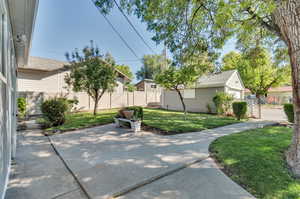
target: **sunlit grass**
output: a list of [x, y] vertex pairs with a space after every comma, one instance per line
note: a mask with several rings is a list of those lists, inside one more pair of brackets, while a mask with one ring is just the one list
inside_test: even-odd
[[155, 109], [145, 109], [144, 112], [145, 117], [143, 122], [148, 126], [163, 130], [163, 131], [180, 133], [198, 131], [206, 129], [214, 128], [235, 123], [239, 122], [235, 118], [231, 117], [226, 117], [209, 114], [195, 113], [188, 113], [185, 121], [184, 117], [184, 113], [182, 112], [171, 111]]
[[[214, 115], [209, 114], [193, 113], [188, 113], [185, 121], [184, 116], [183, 112], [170, 111], [157, 109], [152, 109], [144, 108], [144, 118], [143, 123], [148, 126], [165, 131], [170, 132], [178, 133], [198, 131], [213, 128], [230, 124], [237, 123], [238, 121], [231, 117], [221, 117]], [[113, 109], [109, 110], [100, 110], [96, 116], [89, 112], [72, 113], [67, 115], [66, 122], [62, 125], [57, 127], [53, 127], [46, 130], [57, 130], [64, 131], [85, 128], [94, 126], [99, 125], [108, 124], [113, 122], [113, 118], [117, 113], [118, 109]]]
[[300, 181], [293, 178], [287, 167], [284, 157], [284, 153], [291, 142], [292, 133], [290, 128], [282, 127], [267, 127], [267, 128], [251, 130], [240, 133], [222, 137], [213, 142], [210, 148], [213, 154], [216, 158], [225, 168], [230, 177], [239, 184], [243, 185], [247, 190], [258, 198], [265, 199], [296, 199], [300, 198]]

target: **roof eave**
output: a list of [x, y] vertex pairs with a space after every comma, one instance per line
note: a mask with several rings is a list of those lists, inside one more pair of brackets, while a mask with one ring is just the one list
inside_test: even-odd
[[14, 41], [16, 57], [18, 66], [26, 65], [28, 61], [29, 51], [30, 50], [32, 37], [35, 21], [38, 8], [38, 4], [39, 0], [30, 0], [22, 1], [8, 0], [8, 4], [10, 16], [12, 31]]

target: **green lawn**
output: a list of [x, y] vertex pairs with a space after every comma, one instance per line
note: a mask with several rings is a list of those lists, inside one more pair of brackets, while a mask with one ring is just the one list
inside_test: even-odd
[[267, 128], [251, 130], [240, 133], [222, 137], [213, 142], [210, 148], [213, 155], [220, 163], [224, 168], [225, 172], [235, 181], [246, 188], [247, 190], [258, 198], [265, 199], [296, 199], [300, 198], [300, 181], [293, 178], [286, 167], [286, 163], [284, 159], [284, 151], [286, 151], [291, 141], [292, 133], [290, 128], [282, 127], [267, 127]]
[[59, 130], [64, 131], [77, 129], [90, 127], [98, 125], [108, 124], [113, 122], [113, 118], [117, 113], [117, 109], [113, 109], [109, 110], [100, 110], [96, 116], [89, 112], [83, 112], [68, 114], [66, 120], [66, 121], [63, 125], [56, 127], [49, 128], [46, 130]]
[[183, 112], [171, 111], [156, 109], [144, 109], [144, 119], [143, 123], [148, 126], [163, 130], [163, 131], [170, 132], [178, 133], [198, 131], [206, 129], [214, 128], [235, 123], [239, 122], [235, 118], [231, 117], [222, 117], [210, 114], [194, 113], [188, 113], [185, 121]]
[[[239, 122], [231, 117], [220, 117], [215, 115], [195, 113], [188, 113], [187, 120], [184, 120], [184, 114], [181, 112], [161, 110], [159, 109], [148, 109], [144, 108], [144, 120], [143, 122], [146, 126], [162, 130], [163, 132], [178, 133], [197, 131], [226, 125], [231, 124]], [[53, 127], [46, 130], [59, 130], [64, 131], [71, 130], [99, 125], [107, 124], [113, 122], [113, 117], [117, 114], [117, 109], [113, 109], [111, 110], [99, 111], [96, 117], [93, 116], [92, 113], [87, 112], [68, 114], [65, 124], [57, 127]]]

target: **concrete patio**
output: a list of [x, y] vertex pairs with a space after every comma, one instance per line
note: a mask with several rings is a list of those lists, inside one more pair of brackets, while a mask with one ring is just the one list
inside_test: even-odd
[[161, 136], [145, 132], [134, 134], [125, 129], [115, 128], [114, 124], [56, 135], [50, 137], [51, 141], [60, 155], [64, 160], [71, 171], [73, 172], [87, 194], [89, 198], [95, 199], [116, 197], [125, 198], [213, 198], [244, 199], [253, 197], [242, 188], [233, 182], [218, 169], [215, 164], [209, 157], [208, 147], [211, 142], [218, 137], [250, 129], [259, 128], [264, 126], [274, 124], [271, 122], [247, 122], [199, 132], [168, 136]]
[[12, 174], [6, 197], [6, 199], [84, 199], [89, 198], [94, 199], [113, 198], [138, 198], [185, 199], [194, 198], [213, 199], [217, 198], [240, 199], [255, 198], [236, 184], [220, 171], [214, 162], [209, 156], [208, 147], [211, 142], [218, 137], [250, 129], [258, 128], [274, 124], [270, 122], [247, 122], [204, 131], [170, 136], [161, 136], [146, 132], [135, 134], [126, 129], [115, 128], [114, 124], [70, 132], [49, 137], [43, 136], [39, 130], [23, 131], [19, 132], [19, 142], [16, 160], [16, 164], [12, 168]]

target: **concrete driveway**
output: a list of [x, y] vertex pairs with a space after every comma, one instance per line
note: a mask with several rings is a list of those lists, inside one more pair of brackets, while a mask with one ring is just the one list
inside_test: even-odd
[[208, 147], [211, 142], [218, 137], [246, 130], [260, 127], [272, 124], [271, 122], [247, 122], [199, 132], [168, 136], [161, 136], [145, 132], [134, 134], [125, 129], [117, 128], [113, 125], [109, 125], [66, 133], [59, 135], [50, 136], [51, 141], [59, 154], [76, 177], [81, 186], [87, 194], [89, 198], [98, 199], [115, 197], [126, 198], [199, 198], [203, 199], [216, 198], [241, 199], [252, 198], [252, 196], [239, 186], [233, 182], [220, 171], [209, 157]]

